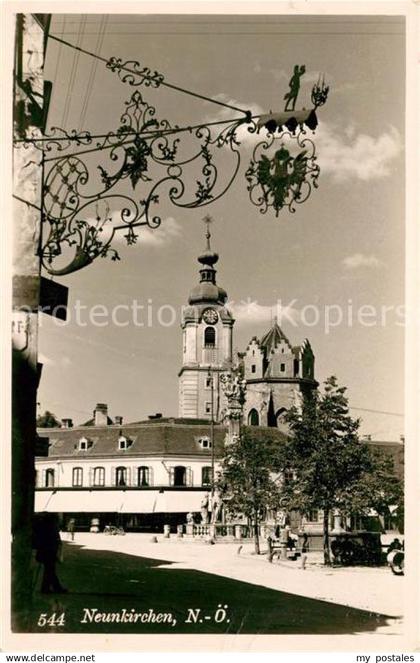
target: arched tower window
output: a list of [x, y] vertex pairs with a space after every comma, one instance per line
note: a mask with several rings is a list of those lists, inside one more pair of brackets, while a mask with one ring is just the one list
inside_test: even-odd
[[248, 416], [248, 425], [253, 426], [258, 426], [259, 424], [259, 415], [256, 409], [254, 408], [249, 411]]
[[204, 346], [207, 348], [214, 348], [216, 344], [216, 331], [214, 327], [209, 326], [205, 328], [204, 337]]

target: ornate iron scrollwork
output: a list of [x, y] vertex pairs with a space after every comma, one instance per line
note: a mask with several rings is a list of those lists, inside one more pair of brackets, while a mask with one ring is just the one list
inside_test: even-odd
[[[154, 213], [164, 192], [172, 204], [182, 209], [196, 209], [210, 204], [222, 197], [230, 188], [238, 174], [241, 162], [239, 128], [257, 136], [261, 130], [267, 131], [266, 138], [258, 142], [245, 175], [251, 201], [265, 214], [271, 207], [277, 216], [285, 206], [294, 213], [296, 203], [302, 203], [309, 197], [312, 187], [316, 187], [320, 169], [316, 162], [315, 145], [306, 135], [306, 129], [317, 127], [311, 120], [317, 107], [325, 103], [329, 92], [322, 78], [312, 89], [312, 110], [271, 114], [273, 127], [267, 122], [258, 124], [248, 115], [225, 123], [180, 128], [156, 117], [156, 109], [144, 100], [139, 90], [135, 90], [125, 105], [118, 129], [96, 137], [86, 131], [78, 132], [54, 128], [47, 134], [36, 134], [19, 141], [24, 147], [29, 143], [44, 151], [43, 222], [42, 263], [49, 274], [64, 275], [80, 269], [99, 257], [110, 256], [112, 260], [119, 260], [118, 253], [112, 243], [115, 233], [120, 231], [129, 246], [136, 242], [142, 227], [157, 228], [161, 222], [160, 216]], [[164, 82], [163, 76], [132, 61], [124, 63], [119, 59], [111, 57], [106, 66], [118, 74], [122, 81], [133, 86], [141, 85], [157, 87]], [[101, 164], [97, 164], [97, 151], [101, 154]], [[110, 163], [103, 163], [105, 154]]]
[[164, 82], [164, 76], [157, 71], [153, 71], [147, 67], [143, 67], [139, 62], [134, 60], [123, 62], [121, 58], [111, 57], [106, 64], [106, 67], [113, 72], [117, 72], [118, 76], [123, 83], [127, 83], [132, 86], [138, 86], [143, 84], [148, 87], [158, 87]]
[[[144, 101], [137, 89], [127, 101], [119, 129], [106, 135], [101, 142], [96, 142], [96, 149], [107, 148], [111, 167], [89, 163], [90, 150], [77, 154], [53, 157], [47, 160], [44, 187], [43, 217], [49, 230], [42, 247], [42, 262], [48, 272], [55, 275], [69, 274], [90, 263], [97, 257], [111, 256], [114, 261], [119, 259], [118, 252], [110, 246], [116, 231], [124, 230], [127, 244], [132, 245], [137, 241], [137, 229], [143, 226], [157, 229], [162, 219], [151, 211], [160, 200], [160, 193], [166, 186], [169, 199], [175, 206], [192, 209], [206, 205], [223, 195], [234, 181], [240, 165], [239, 144], [235, 132], [242, 120], [221, 129], [214, 138], [207, 126], [189, 132], [189, 154], [178, 154], [180, 139], [176, 134], [178, 127], [172, 127], [167, 120], [157, 120], [155, 108]], [[233, 173], [221, 190], [217, 190], [219, 175], [214, 159], [214, 150], [229, 146], [234, 156]], [[201, 174], [192, 188], [186, 184], [186, 170], [201, 162]], [[61, 142], [53, 143], [58, 130], [43, 143], [45, 151], [61, 151]], [[92, 137], [86, 132], [80, 135], [67, 134], [80, 144], [92, 145]], [[141, 186], [143, 196], [136, 200], [129, 191], [121, 191], [127, 181], [133, 192]], [[61, 267], [56, 264], [65, 261], [64, 246], [73, 251], [72, 257]], [[111, 166], [118, 163], [118, 168], [112, 173]], [[158, 178], [152, 171], [158, 169]]]
[[[296, 204], [305, 202], [311, 193], [312, 187], [317, 188], [320, 169], [316, 161], [315, 146], [312, 140], [306, 136], [306, 130], [300, 126], [297, 135], [285, 130], [278, 137], [272, 133], [268, 135], [267, 139], [259, 142], [254, 149], [252, 159], [246, 172], [247, 186], [251, 202], [259, 208], [261, 213], [265, 214], [270, 208], [274, 209], [277, 218], [283, 207], [287, 207], [291, 213], [296, 212]], [[298, 152], [294, 155], [292, 150], [296, 151], [296, 147]], [[263, 153], [263, 151], [269, 152], [269, 156]]]

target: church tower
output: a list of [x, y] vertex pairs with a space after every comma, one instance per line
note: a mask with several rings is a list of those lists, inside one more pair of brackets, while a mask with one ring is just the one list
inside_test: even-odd
[[292, 405], [299, 406], [302, 397], [308, 395], [318, 387], [314, 372], [315, 358], [310, 344], [307, 339], [299, 346], [292, 346], [275, 318], [273, 325], [260, 340], [255, 337], [251, 339], [245, 352], [240, 355], [244, 375], [247, 385], [246, 402], [244, 412], [247, 425], [257, 425], [277, 427], [287, 433], [288, 428], [283, 416]]
[[210, 243], [211, 234], [209, 227], [212, 220], [208, 215], [204, 220], [207, 226], [206, 235], [206, 250], [197, 258], [200, 265], [200, 281], [190, 292], [188, 306], [184, 308], [182, 318], [183, 341], [182, 364], [179, 374], [179, 417], [186, 418], [211, 419], [212, 413], [214, 421], [218, 421], [225, 404], [220, 382], [220, 374], [232, 366], [232, 334], [234, 321], [230, 312], [226, 307], [227, 295], [226, 291], [217, 285], [215, 265], [218, 261], [218, 254], [212, 251]]

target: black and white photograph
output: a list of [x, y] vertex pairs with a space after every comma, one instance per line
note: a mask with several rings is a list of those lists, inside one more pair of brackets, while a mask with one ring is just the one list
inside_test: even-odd
[[415, 3], [325, 4], [290, 3], [232, 10], [222, 5], [155, 10], [150, 3], [14, 3], [8, 5], [11, 146], [9, 243], [12, 355], [6, 379], [11, 414], [6, 416], [6, 505], [2, 537], [10, 607], [7, 615], [9, 651], [110, 651], [181, 650], [222, 651], [347, 650], [416, 651], [416, 607], [408, 598], [417, 583], [418, 505], [406, 496], [418, 486], [415, 414], [409, 415], [409, 379], [415, 371], [408, 267], [415, 243], [410, 165], [417, 132], [408, 133], [409, 29]]

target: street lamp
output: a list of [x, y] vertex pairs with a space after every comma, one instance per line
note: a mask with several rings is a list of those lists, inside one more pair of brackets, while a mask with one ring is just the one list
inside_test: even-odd
[[209, 367], [207, 376], [210, 383], [211, 392], [210, 423], [210, 437], [211, 459], [211, 495], [212, 505], [213, 507], [214, 485], [214, 474], [215, 476], [214, 468], [215, 464], [214, 443], [214, 389], [213, 372], [210, 365]]

